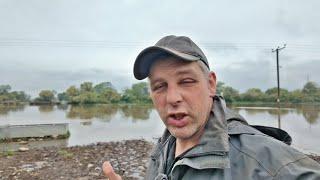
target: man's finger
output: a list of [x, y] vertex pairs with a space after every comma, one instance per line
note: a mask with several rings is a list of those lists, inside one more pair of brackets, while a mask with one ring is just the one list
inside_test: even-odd
[[106, 176], [111, 180], [122, 180], [121, 176], [114, 172], [114, 170], [110, 163], [111, 162], [105, 161], [103, 164], [103, 171], [105, 175]]

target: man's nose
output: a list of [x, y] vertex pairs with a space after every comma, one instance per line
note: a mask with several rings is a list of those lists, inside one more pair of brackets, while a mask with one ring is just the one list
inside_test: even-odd
[[181, 101], [182, 103], [182, 97], [181, 93], [178, 88], [174, 87], [168, 87], [167, 92], [167, 103], [171, 104], [172, 105], [178, 105]]

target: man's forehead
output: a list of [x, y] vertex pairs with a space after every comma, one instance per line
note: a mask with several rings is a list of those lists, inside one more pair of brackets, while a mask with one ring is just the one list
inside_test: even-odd
[[159, 61], [154, 63], [150, 70], [149, 77], [149, 79], [151, 79], [155, 78], [156, 75], [163, 72], [164, 73], [174, 73], [174, 75], [193, 74], [199, 69], [195, 68], [197, 67], [197, 63], [195, 62], [191, 62], [180, 60], [176, 60], [176, 59], [174, 60], [169, 60]]
[[186, 65], [192, 63], [189, 61], [183, 60], [173, 57], [166, 57], [168, 58], [163, 58], [155, 60], [156, 61], [152, 64], [151, 69], [155, 67], [164, 66], [180, 66], [182, 67]]

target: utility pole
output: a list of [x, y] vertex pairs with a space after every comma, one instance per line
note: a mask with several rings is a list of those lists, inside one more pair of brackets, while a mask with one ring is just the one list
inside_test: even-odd
[[272, 52], [276, 52], [277, 68], [277, 96], [278, 112], [278, 128], [282, 129], [281, 128], [281, 121], [280, 112], [281, 114], [280, 107], [280, 84], [279, 69], [279, 51], [285, 48], [286, 46], [286, 45], [285, 43], [283, 47], [279, 47], [279, 45], [276, 49], [272, 49]]
[[272, 52], [276, 52], [277, 70], [277, 102], [280, 103], [280, 84], [279, 69], [279, 51], [285, 48], [286, 46], [286, 45], [285, 43], [283, 47], [279, 47], [279, 45], [276, 49], [272, 49]]

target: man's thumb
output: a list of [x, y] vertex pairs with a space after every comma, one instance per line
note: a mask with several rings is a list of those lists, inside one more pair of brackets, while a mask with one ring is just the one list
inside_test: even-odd
[[110, 179], [111, 180], [122, 180], [121, 176], [115, 173], [113, 168], [110, 163], [111, 162], [105, 161], [103, 164], [103, 171], [106, 177]]

